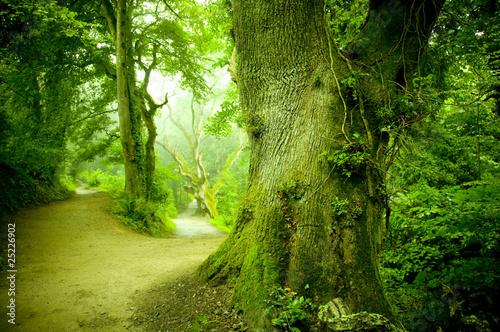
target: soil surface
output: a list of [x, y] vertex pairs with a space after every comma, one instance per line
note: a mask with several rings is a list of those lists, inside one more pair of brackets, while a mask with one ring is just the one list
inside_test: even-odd
[[[227, 235], [201, 218], [192, 216], [194, 209], [188, 209], [175, 220], [177, 227], [168, 239], [158, 239], [139, 234], [128, 228], [116, 217], [109, 212], [111, 198], [105, 193], [79, 188], [76, 195], [64, 201], [54, 202], [37, 208], [27, 209], [7, 218], [7, 223], [15, 224], [16, 253], [15, 294], [15, 326], [7, 322], [6, 307], [13, 296], [8, 296], [8, 273], [3, 272], [0, 280], [1, 302], [0, 331], [185, 331], [196, 330], [197, 324], [209, 331], [233, 331], [246, 330], [244, 322], [227, 306], [231, 291], [228, 287], [211, 288], [195, 279], [191, 274], [209, 254], [213, 252]], [[6, 235], [7, 231], [2, 229], [2, 252], [7, 250]]]

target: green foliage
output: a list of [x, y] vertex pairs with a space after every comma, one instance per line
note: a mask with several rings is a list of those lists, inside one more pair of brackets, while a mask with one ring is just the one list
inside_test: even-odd
[[233, 132], [233, 123], [239, 128], [244, 128], [244, 121], [241, 112], [239, 101], [238, 91], [235, 84], [231, 82], [231, 88], [227, 90], [225, 99], [220, 106], [220, 111], [209, 117], [207, 122], [204, 128], [204, 132], [209, 135], [219, 138], [224, 137], [230, 137]]
[[495, 183], [500, 175], [499, 159], [500, 155], [500, 148], [497, 138], [500, 118], [490, 111], [491, 105], [485, 104], [472, 108], [452, 107], [443, 107], [440, 112], [433, 114], [431, 118], [422, 122], [422, 127], [413, 132], [412, 138], [406, 138], [404, 149], [399, 155], [400, 158], [391, 169], [391, 181], [395, 181], [397, 187], [406, 187], [423, 181], [430, 186], [440, 188], [444, 186], [449, 186], [465, 184], [472, 181], [487, 181]]
[[235, 218], [235, 216], [231, 214], [232, 215], [223, 215], [219, 214], [218, 216], [208, 221], [210, 223], [217, 227], [219, 229], [226, 232], [230, 232], [234, 224]]
[[24, 170], [14, 165], [4, 162], [0, 162], [0, 219], [5, 215], [16, 211], [20, 208], [31, 205], [35, 205], [39, 203], [47, 203], [53, 200], [61, 200], [66, 198], [72, 193], [58, 182], [47, 180], [39, 180], [32, 177]]
[[14, 212], [19, 208], [37, 202], [36, 189], [32, 178], [27, 175], [25, 171], [16, 167], [3, 162], [1, 162], [0, 165], [0, 217], [5, 214]]
[[469, 187], [447, 187], [440, 190], [424, 185], [414, 185], [407, 194], [397, 197], [393, 204], [391, 216], [392, 236], [388, 242], [381, 272], [386, 288], [386, 292], [396, 311], [408, 328], [424, 331], [436, 330], [440, 327], [448, 331], [456, 331], [461, 323], [458, 319], [472, 315], [489, 322], [491, 328], [497, 330], [500, 322], [495, 314], [496, 303], [500, 300], [500, 265], [497, 258], [500, 253], [500, 186], [483, 184]]
[[97, 169], [84, 171], [77, 174], [77, 178], [85, 181], [88, 186], [97, 188], [97, 189], [108, 192], [115, 197], [119, 195], [123, 191], [124, 183], [124, 176], [122, 172], [114, 174], [109, 171], [104, 172], [99, 168]]
[[162, 206], [152, 202], [148, 202], [143, 199], [130, 199], [127, 194], [122, 194], [119, 198], [115, 200], [115, 205], [113, 209], [113, 212], [122, 218], [127, 226], [140, 232], [159, 238], [167, 237], [171, 231], [175, 228], [175, 225], [168, 215], [166, 209], [162, 209]]
[[345, 208], [345, 206], [350, 202], [346, 199], [339, 200], [339, 199], [340, 198], [336, 197], [334, 202], [331, 203], [333, 208], [334, 213], [335, 213], [340, 216], [341, 215], [348, 212]]
[[103, 175], [103, 173], [101, 169], [97, 169], [89, 173], [89, 175], [86, 180], [88, 185], [92, 187], [98, 187], [101, 183]]
[[[351, 142], [345, 145], [340, 149], [334, 150], [332, 155], [327, 157], [327, 160], [331, 162], [336, 168], [340, 169], [342, 174], [349, 177], [353, 174], [359, 173], [363, 166], [369, 162], [370, 155], [367, 151], [367, 146], [363, 138], [359, 134], [355, 133]], [[326, 150], [319, 155], [320, 159], [327, 155]]]
[[69, 175], [66, 174], [59, 177], [60, 184], [70, 192], [75, 192], [76, 188], [80, 185]]
[[221, 187], [217, 195], [218, 204], [217, 205], [218, 216], [208, 222], [213, 224], [220, 229], [224, 231], [229, 232], [232, 228], [236, 219], [237, 214], [240, 201], [241, 201], [246, 185], [247, 180], [246, 173], [239, 174], [242, 169], [235, 169], [235, 172], [230, 172], [227, 176], [225, 183]]
[[175, 200], [174, 197], [173, 190], [168, 188], [168, 182], [176, 180], [180, 178], [179, 174], [174, 173], [174, 164], [170, 164], [163, 167], [157, 167], [155, 172], [152, 185], [149, 196], [149, 200], [162, 205], [168, 215], [175, 218], [177, 215], [177, 211], [174, 204]]
[[124, 220], [126, 225], [140, 232], [156, 237], [166, 237], [176, 227], [171, 218], [177, 217], [177, 210], [174, 203], [173, 191], [167, 188], [166, 182], [172, 179], [172, 169], [169, 167], [159, 167], [154, 179], [150, 199], [147, 201], [143, 199], [131, 199], [123, 190], [124, 177], [123, 173], [119, 171], [114, 174], [110, 171], [105, 172], [100, 169], [89, 170], [79, 173], [77, 177], [86, 181], [87, 185], [109, 193], [115, 198], [113, 212]]
[[[299, 296], [289, 288], [284, 289], [280, 287], [272, 290], [269, 294], [270, 298], [267, 302], [269, 306], [268, 311], [274, 318], [272, 319], [272, 323], [288, 331], [297, 332], [301, 331], [299, 327], [292, 325], [298, 325], [303, 324], [306, 319], [312, 316], [310, 311], [316, 308], [311, 299]], [[307, 284], [305, 288], [306, 290], [309, 286]]]
[[342, 50], [355, 39], [354, 38], [359, 31], [366, 18], [368, 6], [368, 1], [364, 0], [358, 1], [345, 1], [331, 0], [326, 2], [327, 18], [329, 22], [329, 25], [335, 36], [335, 41]]
[[193, 332], [199, 332], [204, 331], [209, 328], [210, 328], [210, 322], [205, 315], [200, 315], [202, 316], [198, 316], [197, 321], [193, 324], [188, 326], [188, 331]]
[[[0, 19], [7, 29], [3, 29], [0, 33], [2, 41], [0, 49], [0, 103], [2, 107], [0, 119], [3, 123], [0, 127], [2, 138], [0, 142], [0, 160], [4, 160], [11, 166], [35, 183], [37, 194], [26, 186], [21, 186], [24, 195], [32, 195], [31, 202], [41, 201], [68, 196], [58, 184], [69, 156], [67, 144], [77, 126], [99, 106], [91, 107], [93, 96], [101, 96], [100, 89], [92, 87], [92, 95], [83, 90], [86, 82], [95, 80], [96, 70], [88, 66], [96, 57], [90, 42], [92, 34], [87, 32], [97, 26], [81, 21], [77, 13], [53, 1], [21, 1], [1, 2]], [[20, 197], [18, 188], [11, 187], [6, 189], [5, 197], [17, 197], [20, 206], [24, 206], [27, 200]], [[62, 180], [71, 189], [75, 188], [70, 179]], [[88, 131], [87, 139], [96, 134], [96, 130]], [[109, 123], [102, 118], [93, 117], [103, 123]]]
[[232, 228], [236, 219], [240, 202], [247, 187], [248, 175], [248, 151], [243, 151], [239, 159], [233, 166], [232, 169], [227, 171], [226, 180], [221, 186], [219, 191], [217, 194], [217, 206], [218, 216], [214, 219], [209, 221], [221, 230], [229, 232]]
[[420, 97], [407, 93], [397, 97], [390, 101], [387, 106], [378, 110], [376, 115], [380, 119], [379, 126], [379, 130], [382, 132], [389, 132], [392, 130], [396, 130], [401, 131], [407, 129], [408, 126], [422, 118], [427, 110], [431, 106], [430, 103], [425, 103]]
[[295, 198], [295, 191], [296, 193], [297, 184], [295, 180], [291, 179], [292, 180], [285, 181], [281, 181], [278, 185], [278, 192], [280, 196], [285, 197], [291, 199]]

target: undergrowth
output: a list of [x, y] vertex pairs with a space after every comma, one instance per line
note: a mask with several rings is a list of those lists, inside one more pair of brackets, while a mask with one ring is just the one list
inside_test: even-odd
[[391, 221], [392, 235], [387, 242], [387, 246], [381, 272], [385, 285], [387, 295], [395, 311], [409, 331], [455, 331], [464, 330], [479, 331], [496, 330], [500, 330], [500, 322], [496, 307], [500, 300], [500, 208], [500, 186], [483, 184], [474, 186], [450, 187], [440, 190], [424, 185], [415, 185], [407, 193], [396, 198], [392, 205]]
[[218, 228], [219, 229], [225, 232], [230, 232], [234, 223], [234, 221], [235, 217], [231, 215], [227, 216], [228, 215], [219, 215], [213, 219], [210, 219], [208, 222], [212, 224]]
[[[304, 331], [304, 327], [308, 330], [315, 330], [314, 326], [308, 326], [306, 320], [312, 317], [312, 313], [318, 308], [312, 303], [312, 299], [299, 296], [289, 288], [283, 288], [279, 287], [272, 290], [269, 295], [269, 299], [266, 301], [268, 304], [268, 312], [273, 317], [272, 320], [273, 325], [278, 326], [286, 331], [295, 332]], [[307, 284], [305, 289], [310, 288]]]
[[24, 170], [11, 164], [4, 162], [0, 162], [0, 221], [4, 215], [16, 212], [20, 208], [41, 203], [47, 203], [54, 200], [61, 200], [71, 196], [72, 189], [62, 184], [56, 179], [38, 179]]
[[78, 174], [78, 178], [85, 180], [88, 185], [109, 193], [115, 200], [112, 208], [112, 212], [123, 220], [125, 225], [137, 231], [154, 237], [161, 238], [167, 237], [175, 227], [175, 223], [171, 219], [177, 217], [177, 211], [175, 207], [173, 194], [172, 190], [166, 187], [166, 180], [164, 174], [160, 170], [156, 172], [149, 199], [132, 199], [123, 190], [124, 177], [123, 173], [118, 172], [114, 174], [97, 169], [90, 171], [86, 171]]
[[135, 230], [158, 238], [166, 237], [176, 226], [168, 214], [168, 206], [167, 206], [153, 202], [149, 202], [143, 199], [131, 199], [126, 196], [128, 195], [123, 195], [114, 201], [113, 213], [121, 217], [125, 224]]

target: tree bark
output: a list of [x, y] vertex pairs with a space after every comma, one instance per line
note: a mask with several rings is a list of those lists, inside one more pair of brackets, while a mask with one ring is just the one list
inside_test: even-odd
[[126, 0], [118, 0], [116, 14], [116, 49], [117, 89], [120, 135], [123, 151], [125, 174], [125, 190], [134, 198], [138, 198], [143, 197], [141, 174], [141, 161], [142, 155], [140, 147], [140, 132], [136, 129], [140, 124], [135, 116], [129, 88], [131, 84], [130, 82], [129, 63], [131, 62], [127, 55], [129, 47], [127, 38], [129, 34], [129, 23]]
[[[362, 34], [359, 44], [353, 45], [360, 59], [354, 60], [345, 57], [334, 43], [327, 26], [323, 1], [277, 1], [261, 0], [247, 1], [233, 0], [235, 38], [237, 54], [237, 77], [240, 99], [252, 147], [248, 187], [241, 204], [234, 228], [224, 243], [198, 268], [201, 277], [215, 284], [230, 279], [236, 279], [233, 301], [239, 303], [252, 328], [258, 330], [271, 329], [270, 316], [265, 310], [269, 290], [275, 287], [288, 287], [322, 305], [336, 297], [344, 299], [353, 312], [367, 311], [381, 314], [393, 320], [393, 315], [384, 295], [379, 274], [379, 259], [386, 228], [383, 216], [386, 205], [383, 166], [387, 151], [388, 134], [379, 130], [382, 121], [375, 115], [387, 100], [384, 96], [398, 93], [399, 85], [395, 83], [402, 67], [409, 63], [416, 64], [415, 51], [401, 51], [404, 46], [420, 41], [415, 35], [428, 34], [433, 23], [432, 10], [439, 12], [440, 3], [428, 1], [372, 1], [369, 19]], [[387, 12], [389, 23], [379, 9], [392, 3], [398, 9]], [[407, 16], [413, 8], [421, 9], [414, 18]], [[378, 42], [363, 38], [371, 33]], [[382, 75], [377, 75], [381, 66], [386, 66]], [[368, 73], [361, 81], [359, 73]], [[348, 85], [349, 79], [356, 81], [354, 85]], [[322, 153], [331, 158], [319, 158]]]
[[168, 103], [167, 95], [165, 95], [165, 99], [163, 103], [157, 104], [149, 93], [148, 89], [151, 73], [156, 68], [158, 63], [157, 52], [158, 45], [154, 43], [152, 55], [153, 59], [149, 65], [149, 66], [143, 63], [141, 53], [136, 44], [136, 53], [139, 61], [137, 61], [144, 71], [145, 75], [140, 89], [136, 90], [140, 105], [142, 117], [147, 130], [147, 139], [145, 145], [144, 176], [144, 193], [146, 198], [149, 199], [152, 186], [153, 186], [154, 175], [156, 163], [155, 148], [157, 133], [157, 128], [154, 122], [154, 118], [158, 110]]

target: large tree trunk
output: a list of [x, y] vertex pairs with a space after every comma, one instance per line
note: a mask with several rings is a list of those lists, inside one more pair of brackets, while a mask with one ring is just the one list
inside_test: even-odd
[[120, 135], [123, 151], [125, 174], [125, 190], [134, 198], [138, 198], [143, 196], [142, 184], [140, 171], [142, 154], [140, 146], [140, 132], [137, 127], [140, 127], [140, 120], [134, 114], [132, 99], [129, 87], [131, 86], [129, 68], [130, 60], [127, 55], [129, 48], [129, 42], [127, 39], [129, 35], [129, 26], [126, 0], [117, 0], [116, 35], [116, 57], [117, 79], [117, 92]]
[[[241, 102], [252, 146], [249, 185], [241, 204], [233, 231], [219, 249], [206, 260], [199, 270], [201, 276], [215, 283], [231, 278], [236, 279], [234, 301], [239, 303], [251, 325], [258, 330], [270, 328], [270, 320], [264, 309], [269, 290], [284, 285], [322, 305], [335, 297], [342, 297], [354, 312], [367, 311], [393, 317], [383, 291], [379, 274], [379, 257], [386, 230], [384, 215], [386, 203], [380, 162], [384, 160], [388, 135], [378, 131], [380, 123], [374, 115], [384, 101], [377, 90], [385, 82], [396, 79], [401, 62], [401, 50], [384, 40], [378, 50], [386, 57], [388, 74], [358, 82], [355, 88], [340, 84], [355, 75], [353, 71], [379, 72], [378, 64], [354, 63], [343, 57], [330, 37], [325, 20], [324, 2], [296, 0], [286, 2], [265, 0], [243, 1], [233, 0], [234, 26], [237, 55], [237, 78]], [[404, 19], [406, 7], [399, 5], [400, 13], [388, 13]], [[411, 35], [394, 35], [395, 44]], [[375, 21], [384, 15], [374, 15], [370, 18]], [[371, 3], [372, 9], [384, 2]], [[320, 157], [325, 152], [329, 159]]]

